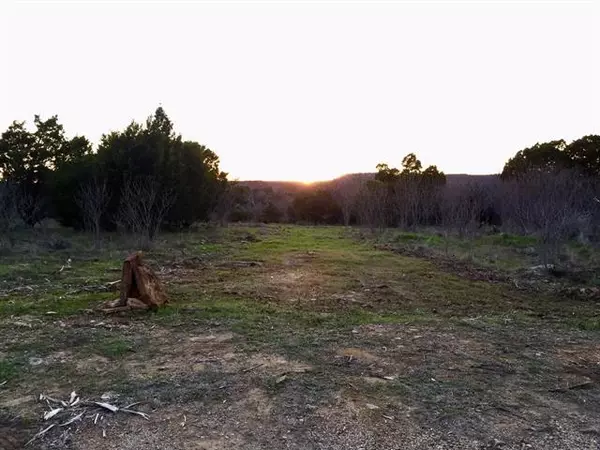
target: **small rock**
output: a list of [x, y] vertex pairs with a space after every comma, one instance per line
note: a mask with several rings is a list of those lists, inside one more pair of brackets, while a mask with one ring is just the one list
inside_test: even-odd
[[102, 400], [107, 400], [112, 399], [118, 397], [118, 394], [108, 391], [110, 392], [105, 392], [101, 397]]
[[30, 357], [29, 360], [29, 364], [32, 366], [37, 366], [43, 364], [44, 360], [42, 358], [34, 357]]

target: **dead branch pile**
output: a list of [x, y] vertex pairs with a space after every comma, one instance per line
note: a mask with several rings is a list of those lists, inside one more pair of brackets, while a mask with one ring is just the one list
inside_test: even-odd
[[[37, 433], [27, 442], [26, 447], [53, 430], [62, 430], [62, 433], [69, 433], [73, 427], [86, 420], [94, 425], [101, 427], [103, 436], [106, 436], [105, 420], [105, 416], [121, 413], [137, 415], [147, 420], [150, 420], [148, 415], [143, 412], [131, 409], [133, 407], [139, 404], [139, 402], [120, 407], [104, 401], [95, 401], [83, 400], [76, 392], [72, 392], [68, 400], [62, 400], [54, 398], [44, 394], [40, 394], [39, 401], [46, 404], [46, 410], [43, 414], [42, 418], [45, 423], [41, 430]], [[103, 396], [102, 400], [108, 400]]]

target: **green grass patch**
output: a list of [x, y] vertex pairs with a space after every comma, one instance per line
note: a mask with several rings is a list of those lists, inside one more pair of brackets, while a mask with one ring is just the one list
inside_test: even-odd
[[64, 291], [44, 294], [43, 296], [37, 295], [26, 296], [12, 295], [7, 298], [0, 300], [0, 316], [9, 317], [15, 315], [48, 315], [49, 311], [53, 317], [62, 317], [74, 315], [85, 309], [94, 308], [104, 301], [114, 299], [115, 293], [87, 293], [75, 295], [66, 295]]
[[20, 375], [23, 371], [24, 367], [23, 362], [18, 359], [14, 358], [5, 358], [0, 360], [0, 383], [4, 381], [10, 380], [15, 378]]
[[497, 245], [511, 247], [522, 248], [531, 247], [537, 245], [538, 241], [537, 237], [533, 236], [509, 234], [510, 233], [498, 233], [500, 234], [485, 235], [480, 237], [475, 240], [475, 245]]
[[109, 358], [116, 359], [121, 357], [135, 350], [135, 346], [133, 342], [126, 339], [116, 337], [114, 338], [107, 338], [94, 343], [91, 347], [94, 352]]

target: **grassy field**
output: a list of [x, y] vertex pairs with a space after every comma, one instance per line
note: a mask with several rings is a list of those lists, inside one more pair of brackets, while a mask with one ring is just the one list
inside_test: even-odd
[[[476, 242], [446, 241], [435, 235], [399, 233], [375, 237], [342, 227], [235, 226], [162, 236], [145, 258], [162, 280], [170, 298], [169, 306], [158, 311], [107, 315], [93, 310], [102, 302], [118, 295], [104, 286], [118, 279], [123, 258], [132, 250], [126, 239], [115, 238], [96, 251], [85, 236], [64, 232], [20, 242], [0, 255], [0, 384], [0, 448], [17, 449], [47, 425], [41, 417], [48, 407], [37, 399], [41, 393], [63, 399], [75, 390], [85, 401], [109, 401], [120, 405], [141, 402], [136, 408], [148, 414], [150, 421], [133, 415], [106, 413], [95, 425], [93, 414], [70, 426], [54, 428], [27, 447], [45, 449], [511, 449], [596, 449], [600, 444], [600, 386], [600, 321], [597, 298], [562, 295], [560, 290], [537, 288], [554, 282], [526, 283], [522, 270], [535, 262], [532, 242], [509, 236], [487, 236]], [[586, 257], [586, 249], [575, 248], [577, 262]], [[584, 279], [586, 288], [598, 285], [595, 276]]]

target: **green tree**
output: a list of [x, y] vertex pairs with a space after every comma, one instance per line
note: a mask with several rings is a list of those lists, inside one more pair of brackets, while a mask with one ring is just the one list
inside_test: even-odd
[[402, 168], [403, 166], [402, 175], [415, 174], [420, 174], [422, 170], [422, 165], [421, 161], [417, 159], [416, 155], [414, 153], [410, 153], [404, 157], [402, 161]]
[[376, 166], [377, 172], [375, 176], [375, 180], [385, 183], [392, 183], [398, 180], [400, 176], [400, 171], [396, 168], [390, 168], [388, 164], [381, 163]]
[[424, 170], [421, 162], [414, 153], [409, 153], [402, 159], [402, 170], [391, 168], [386, 164], [378, 164], [375, 179], [380, 184], [377, 188], [378, 194], [377, 205], [371, 201], [372, 205], [362, 205], [370, 212], [364, 216], [370, 216], [380, 227], [382, 222], [389, 226], [397, 226], [412, 227], [418, 224], [427, 224], [438, 223], [440, 214], [438, 189], [446, 183], [446, 175], [433, 164]]
[[112, 194], [106, 217], [112, 217], [113, 226], [121, 202], [119, 194], [124, 182], [125, 175], [130, 179], [146, 178], [151, 177], [159, 186], [159, 191], [174, 193], [175, 199], [164, 219], [166, 224], [174, 228], [187, 227], [196, 221], [208, 219], [210, 213], [216, 206], [227, 182], [227, 175], [219, 170], [219, 157], [208, 148], [196, 142], [182, 140], [181, 136], [175, 133], [173, 124], [161, 106], [142, 124], [133, 122], [123, 131], [110, 133], [102, 137], [98, 150], [98, 163], [107, 181], [108, 188]]
[[333, 224], [340, 223], [342, 219], [342, 212], [331, 191], [322, 189], [301, 192], [296, 195], [291, 206], [290, 216], [296, 221], [303, 222], [307, 222], [315, 224]]
[[180, 145], [174, 147], [172, 153], [169, 157], [170, 161], [170, 171], [165, 178], [170, 178], [169, 185], [173, 186], [177, 199], [167, 218], [168, 222], [178, 227], [186, 227], [196, 221], [207, 220], [210, 213], [215, 207], [223, 190], [227, 175], [219, 170], [219, 157], [208, 148], [196, 142], [186, 141]]
[[572, 159], [566, 151], [567, 145], [563, 139], [544, 143], [538, 143], [531, 147], [523, 149], [516, 153], [514, 157], [510, 158], [504, 167], [501, 176], [504, 180], [513, 178], [517, 178], [529, 172], [538, 172], [553, 173], [573, 166]]
[[591, 176], [600, 176], [600, 136], [596, 135], [587, 135], [570, 143], [566, 148], [565, 152], [571, 160], [573, 165], [584, 173]]
[[0, 138], [0, 172], [3, 178], [14, 183], [17, 187], [17, 202], [19, 213], [24, 221], [31, 227], [42, 220], [49, 212], [50, 178], [53, 172], [65, 164], [75, 161], [91, 152], [91, 146], [85, 137], [77, 136], [70, 140], [66, 139], [63, 127], [58, 121], [58, 116], [53, 116], [46, 120], [41, 120], [37, 114], [34, 118], [35, 132], [29, 132], [25, 127], [25, 122], [14, 121]]

